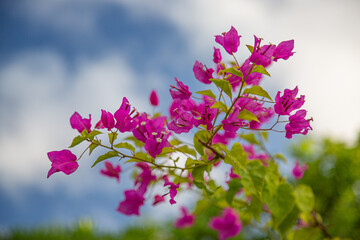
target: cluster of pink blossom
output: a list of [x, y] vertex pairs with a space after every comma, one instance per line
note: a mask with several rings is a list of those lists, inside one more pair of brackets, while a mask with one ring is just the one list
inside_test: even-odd
[[[117, 211], [126, 215], [140, 215], [139, 210], [146, 198], [145, 194], [150, 184], [163, 181], [166, 188], [166, 194], [157, 194], [152, 198], [154, 206], [165, 201], [165, 196], [170, 195], [170, 204], [176, 204], [175, 198], [182, 183], [187, 183], [191, 187], [193, 182], [192, 171], [195, 167], [219, 164], [221, 159], [225, 159], [226, 152], [213, 147], [217, 145], [229, 145], [231, 141], [238, 137], [239, 130], [260, 131], [275, 131], [286, 132], [286, 138], [292, 138], [293, 134], [305, 134], [312, 129], [309, 122], [313, 119], [305, 119], [306, 111], [302, 109], [291, 115], [293, 111], [301, 108], [305, 101], [304, 96], [297, 97], [298, 91], [297, 87], [293, 90], [285, 89], [284, 94], [279, 91], [273, 101], [266, 91], [259, 86], [264, 75], [269, 75], [266, 69], [272, 62], [276, 62], [280, 59], [286, 60], [293, 55], [294, 40], [284, 41], [277, 45], [261, 45], [262, 39], [255, 36], [254, 46], [248, 45], [251, 55], [240, 65], [234, 55], [240, 45], [240, 35], [232, 26], [228, 32], [215, 36], [215, 41], [221, 45], [227, 53], [234, 57], [235, 63], [228, 66], [223, 62], [220, 49], [214, 47], [213, 61], [215, 65], [214, 69], [206, 67], [200, 61], [195, 61], [193, 71], [196, 79], [200, 82], [206, 84], [214, 84], [219, 91], [218, 97], [210, 90], [196, 92], [202, 95], [199, 101], [184, 83], [175, 78], [176, 86], [170, 84], [170, 92], [172, 99], [169, 109], [169, 117], [138, 112], [124, 96], [121, 106], [114, 114], [105, 110], [101, 110], [101, 118], [92, 130], [91, 125], [91, 115], [88, 119], [82, 117], [76, 111], [70, 118], [71, 127], [77, 130], [80, 134], [74, 141], [72, 145], [76, 145], [85, 140], [90, 142], [90, 154], [98, 145], [111, 151], [96, 161], [94, 165], [103, 160], [113, 157], [126, 158], [136, 161], [135, 167], [140, 170], [135, 179], [133, 188], [124, 192], [125, 198], [119, 204]], [[172, 152], [181, 151], [170, 141], [175, 134], [189, 133], [192, 129], [206, 131], [209, 137], [204, 141], [199, 138], [199, 142], [205, 147], [206, 160], [203, 153], [200, 159], [191, 159], [200, 162], [190, 167], [183, 167], [164, 165], [155, 162], [155, 159], [167, 156], [170, 160]], [[242, 224], [237, 210], [227, 206], [223, 212], [223, 216], [211, 218], [209, 226], [219, 232], [219, 239], [226, 239], [236, 235], [242, 230]], [[60, 171], [70, 175], [78, 168], [77, 157], [68, 150], [48, 152], [48, 156], [52, 164], [47, 176]], [[271, 158], [268, 153], [257, 153], [254, 146], [242, 144], [248, 160], [259, 159], [265, 167]], [[179, 228], [193, 226], [196, 217], [183, 207], [181, 207], [182, 216], [176, 221], [175, 226]], [[101, 169], [101, 174], [114, 178], [119, 182], [122, 169], [119, 165], [114, 166], [111, 162], [105, 161], [105, 169]], [[124, 142], [114, 144], [118, 133], [131, 133], [134, 141], [137, 141], [136, 147]], [[96, 137], [102, 128], [110, 132], [109, 137], [110, 146], [103, 145]], [[155, 90], [150, 93], [150, 104], [156, 107], [159, 103], [159, 98]], [[301, 178], [305, 169], [297, 166], [293, 171], [295, 178]], [[279, 114], [276, 121], [270, 128], [261, 128], [272, 119], [275, 114]], [[275, 130], [274, 127], [280, 122], [287, 122], [284, 130]], [[231, 167], [230, 179], [242, 178]], [[117, 148], [124, 148], [131, 151], [130, 155], [117, 150]], [[288, 121], [280, 121], [280, 116], [289, 116]], [[174, 169], [182, 170], [180, 176], [175, 174]], [[161, 174], [155, 174], [154, 169], [162, 169]], [[169, 178], [174, 179], [177, 183], [171, 182]], [[187, 173], [187, 177], [182, 176], [183, 172]], [[228, 102], [224, 99], [229, 96]], [[139, 151], [145, 155], [139, 155]]]

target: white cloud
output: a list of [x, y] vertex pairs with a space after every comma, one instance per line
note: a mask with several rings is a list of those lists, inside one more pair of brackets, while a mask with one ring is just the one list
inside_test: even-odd
[[[161, 16], [175, 25], [189, 41], [190, 52], [194, 53], [195, 58], [210, 62], [212, 52], [210, 48], [214, 45], [213, 36], [229, 29], [231, 25], [235, 26], [243, 36], [242, 42], [246, 44], [253, 43], [252, 34], [263, 37], [267, 42], [278, 43], [283, 40], [295, 39], [295, 48], [296, 54], [289, 61], [276, 64], [270, 69], [273, 78], [266, 80], [265, 87], [293, 88], [297, 84], [301, 93], [306, 95], [307, 102], [305, 106], [315, 121], [313, 134], [331, 135], [343, 139], [352, 140], [357, 137], [357, 133], [360, 129], [360, 113], [356, 106], [360, 101], [360, 96], [357, 92], [360, 86], [357, 76], [357, 67], [360, 63], [360, 30], [357, 25], [360, 20], [360, 1], [270, 1], [253, 1], [249, 0], [239, 1], [194, 1], [159, 1], [121, 1], [140, 17]], [[243, 48], [240, 57], [247, 51]]]
[[[93, 126], [100, 117], [100, 109], [115, 111], [119, 107], [124, 96], [128, 97], [129, 101], [141, 111], [148, 111], [147, 95], [142, 94], [146, 89], [146, 84], [141, 85], [133, 70], [121, 56], [116, 54], [108, 55], [91, 60], [87, 59], [78, 60], [72, 70], [68, 68], [63, 57], [52, 51], [44, 51], [42, 52], [30, 52], [19, 55], [0, 69], [0, 95], [2, 100], [0, 106], [1, 112], [5, 113], [1, 119], [2, 123], [0, 127], [0, 177], [2, 185], [15, 195], [21, 193], [19, 186], [28, 186], [45, 181], [46, 174], [50, 166], [46, 153], [50, 151], [67, 148], [71, 142], [72, 138], [76, 136], [76, 130], [71, 129], [68, 118], [77, 110], [84, 117], [91, 112], [93, 119]], [[91, 182], [79, 181], [79, 185], [71, 184], [71, 180], [59, 180], [71, 185], [69, 191], [77, 192], [84, 185]], [[84, 177], [80, 174], [91, 174], [92, 169], [79, 171], [80, 176], [74, 178]], [[79, 163], [89, 165], [89, 160], [85, 158]], [[45, 188], [54, 186], [48, 183], [39, 185]], [[80, 154], [82, 150], [75, 150], [76, 155]], [[148, 73], [150, 79], [154, 77]]]

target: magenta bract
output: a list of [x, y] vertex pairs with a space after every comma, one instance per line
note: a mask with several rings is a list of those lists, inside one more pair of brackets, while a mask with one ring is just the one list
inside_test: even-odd
[[221, 63], [222, 58], [221, 54], [220, 49], [214, 47], [213, 61], [216, 65], [217, 64]]
[[195, 220], [195, 216], [193, 214], [189, 214], [186, 208], [185, 207], [181, 207], [182, 216], [177, 219], [174, 225], [175, 225], [176, 228], [185, 228], [190, 227], [194, 224]]
[[289, 139], [293, 137], [291, 136], [294, 134], [301, 134], [306, 135], [308, 132], [308, 130], [312, 130], [312, 128], [310, 125], [309, 120], [306, 120], [305, 118], [306, 114], [306, 110], [299, 110], [293, 115], [289, 117], [289, 123], [285, 125], [286, 135], [285, 137]]
[[303, 177], [304, 173], [307, 168], [307, 165], [303, 164], [305, 165], [300, 166], [298, 161], [296, 161], [295, 165], [292, 170], [292, 174], [294, 178], [299, 179], [301, 179]]
[[125, 198], [121, 203], [120, 201], [117, 211], [126, 215], [139, 215], [139, 209], [144, 203], [145, 198], [137, 191], [135, 190], [127, 190], [124, 192]]
[[175, 204], [177, 202], [174, 199], [174, 198], [177, 194], [177, 188], [179, 188], [180, 183], [176, 184], [173, 183], [169, 181], [167, 175], [165, 175], [161, 178], [163, 179], [165, 183], [164, 182], [164, 187], [169, 185], [169, 189], [170, 199], [169, 201], [171, 205]]
[[105, 165], [105, 169], [101, 169], [100, 172], [103, 175], [108, 177], [112, 177], [117, 179], [117, 183], [118, 182], [120, 181], [120, 175], [121, 169], [120, 165], [117, 165], [115, 168], [112, 163], [108, 161], [106, 161], [104, 165]]
[[52, 163], [51, 168], [48, 172], [47, 177], [48, 178], [53, 174], [56, 172], [62, 171], [63, 172], [67, 175], [68, 175], [74, 172], [78, 167], [77, 159], [76, 155], [75, 155], [68, 150], [63, 150], [59, 151], [55, 151], [49, 152], [47, 154], [49, 159]]
[[154, 206], [160, 203], [165, 201], [165, 197], [157, 194], [157, 195], [154, 196], [153, 204], [152, 205]]
[[185, 85], [180, 81], [176, 78], [175, 77], [176, 83], [177, 81], [176, 87], [172, 85], [170, 85], [171, 89], [170, 88], [170, 93], [173, 99], [180, 99], [184, 100], [185, 99], [189, 99], [192, 94], [189, 90], [189, 87]]
[[196, 61], [193, 67], [193, 71], [196, 79], [205, 84], [210, 84], [212, 83], [209, 79], [213, 78], [212, 75], [214, 71], [212, 68], [206, 68], [206, 70], [204, 70], [204, 68], [203, 64], [197, 61]]
[[294, 40], [287, 40], [289, 41], [284, 41], [279, 44], [274, 51], [273, 54], [274, 59], [272, 59], [276, 62], [279, 58], [280, 59], [286, 60], [295, 53], [292, 51], [294, 47]]
[[76, 112], [71, 116], [70, 121], [70, 123], [72, 128], [78, 130], [79, 133], [81, 133], [86, 129], [89, 134], [91, 131], [91, 116], [89, 113], [89, 117], [88, 119], [84, 118], [82, 118], [80, 114], [77, 112]]
[[150, 104], [154, 106], [158, 106], [159, 104], [159, 98], [157, 92], [154, 90], [152, 90], [152, 91], [149, 98]]
[[243, 120], [238, 119], [240, 108], [236, 107], [235, 107], [234, 111], [225, 119], [222, 121], [223, 127], [224, 130], [230, 132], [236, 133], [236, 132], [240, 127], [248, 125], [248, 123], [247, 123]]
[[293, 90], [285, 89], [284, 92], [283, 96], [279, 96], [281, 92], [279, 90], [275, 98], [276, 104], [275, 102], [274, 108], [275, 112], [280, 115], [290, 115], [290, 113], [294, 110], [298, 109], [304, 104], [305, 100], [305, 96], [301, 94], [300, 98], [296, 98], [298, 91], [297, 85]]
[[136, 176], [135, 181], [135, 185], [138, 185], [138, 190], [139, 194], [143, 195], [146, 193], [148, 185], [151, 183], [149, 182], [156, 180], [156, 176], [151, 174], [153, 173], [152, 172], [148, 164], [143, 162], [140, 162], [136, 164], [136, 166], [143, 170], [142, 171], [140, 174]]
[[103, 126], [108, 129], [109, 132], [112, 128], [114, 128], [115, 125], [115, 121], [113, 115], [111, 113], [104, 110], [100, 110], [102, 111], [101, 120]]
[[215, 41], [224, 47], [224, 48], [230, 55], [236, 52], [237, 52], [238, 48], [240, 44], [240, 39], [241, 35], [238, 35], [238, 33], [236, 29], [232, 26], [230, 30], [222, 35], [219, 35], [215, 36]]
[[217, 231], [218, 231], [218, 236], [220, 240], [224, 240], [228, 238], [236, 236], [241, 230], [242, 228], [242, 224], [238, 216], [234, 210], [230, 208], [225, 208], [221, 217], [215, 217], [211, 219], [210, 223], [210, 227]]
[[254, 44], [254, 49], [250, 57], [249, 58], [250, 62], [254, 63], [257, 65], [261, 65], [265, 67], [269, 66], [270, 65], [272, 61], [272, 57], [276, 47], [275, 45], [268, 45], [260, 46], [261, 44], [261, 39], [257, 38], [254, 34], [255, 43]]

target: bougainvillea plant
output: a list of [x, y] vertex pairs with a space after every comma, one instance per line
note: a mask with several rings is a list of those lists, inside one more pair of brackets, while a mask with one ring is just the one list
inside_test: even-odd
[[[146, 200], [155, 206], [159, 204], [177, 204], [178, 191], [200, 190], [203, 196], [197, 200], [201, 207], [192, 212], [181, 206], [181, 214], [174, 225], [179, 228], [191, 227], [196, 221], [196, 217], [206, 205], [218, 208], [218, 215], [209, 219], [208, 226], [218, 232], [219, 239], [226, 239], [237, 235], [247, 226], [256, 222], [261, 230], [268, 229], [267, 234], [276, 233], [293, 238], [301, 228], [319, 229], [326, 236], [327, 231], [314, 209], [314, 196], [310, 187], [303, 185], [296, 186], [293, 182], [303, 176], [306, 167], [296, 164], [293, 171], [294, 177], [288, 181], [279, 172], [278, 167], [279, 161], [285, 160], [281, 154], [271, 154], [265, 147], [270, 132], [281, 132], [289, 139], [295, 134], [307, 134], [312, 118], [306, 118], [307, 111], [301, 108], [305, 101], [305, 96], [298, 94], [298, 87], [278, 91], [274, 99], [260, 84], [265, 76], [270, 77], [268, 67], [279, 60], [286, 60], [293, 56], [294, 40], [284, 41], [278, 44], [263, 44], [263, 39], [254, 36], [254, 45], [246, 45], [250, 53], [248, 58], [241, 61], [236, 58], [235, 54], [240, 46], [240, 36], [235, 28], [231, 27], [229, 31], [215, 37], [215, 41], [234, 59], [231, 63], [223, 62], [221, 49], [214, 47], [213, 69], [196, 60], [193, 69], [195, 78], [206, 86], [206, 90], [194, 92], [181, 81], [176, 78], [170, 87], [171, 101], [168, 116], [138, 112], [125, 96], [117, 112], [101, 111], [101, 117], [92, 128], [91, 117], [85, 119], [76, 111], [70, 118], [71, 127], [79, 132], [69, 147], [72, 148], [83, 142], [87, 142], [87, 150], [90, 156], [95, 149], [107, 150], [95, 160], [92, 166], [104, 164], [101, 174], [114, 179], [121, 184], [120, 175], [123, 166], [127, 164], [133, 167], [135, 173], [134, 184], [127, 189], [117, 208], [118, 212], [127, 215], [140, 215], [140, 210]], [[48, 152], [48, 156], [52, 164], [47, 177], [60, 171], [68, 175], [77, 170], [79, 161], [83, 154], [78, 158], [68, 150]], [[223, 169], [226, 181], [223, 183], [213, 178], [214, 168]], [[155, 107], [159, 105], [159, 98], [156, 91], [152, 91], [149, 98], [150, 104]], [[147, 194], [150, 185], [159, 185], [164, 190]], [[189, 144], [180, 140], [182, 134], [191, 135], [193, 142]]]

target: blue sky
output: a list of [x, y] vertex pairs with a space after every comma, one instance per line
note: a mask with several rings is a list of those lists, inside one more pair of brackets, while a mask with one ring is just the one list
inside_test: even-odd
[[[147, 98], [152, 88], [160, 92], [160, 108], [165, 114], [170, 97], [168, 87], [176, 76], [194, 91], [205, 89], [193, 78], [192, 67], [196, 59], [211, 66], [214, 36], [235, 27], [242, 36], [239, 60], [249, 54], [244, 44], [253, 44], [253, 34], [275, 44], [287, 39], [295, 39], [295, 54], [288, 62], [280, 61], [269, 69], [272, 77], [264, 80], [264, 85], [271, 93], [298, 85], [301, 94], [305, 94], [307, 101], [305, 107], [314, 118], [312, 137], [330, 135], [350, 141], [355, 138], [360, 127], [360, 118], [357, 69], [360, 63], [360, 29], [359, 2], [350, 0], [306, 1], [259, 0], [229, 1], [201, 0], [167, 1], [163, 0], [145, 1], [108, 0], [104, 1], [36, 0], [15, 2], [6, 0], [0, 2], [0, 109], [1, 113], [0, 121], [0, 229], [15, 226], [33, 226], [49, 223], [71, 223], [82, 217], [95, 218], [98, 226], [104, 229], [118, 229], [128, 221], [114, 210], [122, 197], [122, 190], [129, 188], [125, 180], [119, 185], [100, 176], [97, 169], [88, 168], [95, 157], [81, 160], [80, 167], [76, 174], [68, 176], [59, 173], [46, 180], [46, 174], [50, 165], [45, 153], [49, 151], [66, 148], [77, 133], [69, 127], [69, 118], [75, 110], [83, 115], [92, 114], [93, 119], [99, 119], [100, 109], [117, 110], [124, 95], [141, 111], [151, 111]], [[163, 206], [144, 210], [144, 215], [165, 210], [175, 217], [177, 209]], [[270, 148], [277, 150], [282, 148], [275, 144]], [[129, 221], [135, 223], [138, 219], [132, 216]], [[166, 214], [158, 214], [160, 219]], [[192, 197], [185, 196], [184, 201]]]

